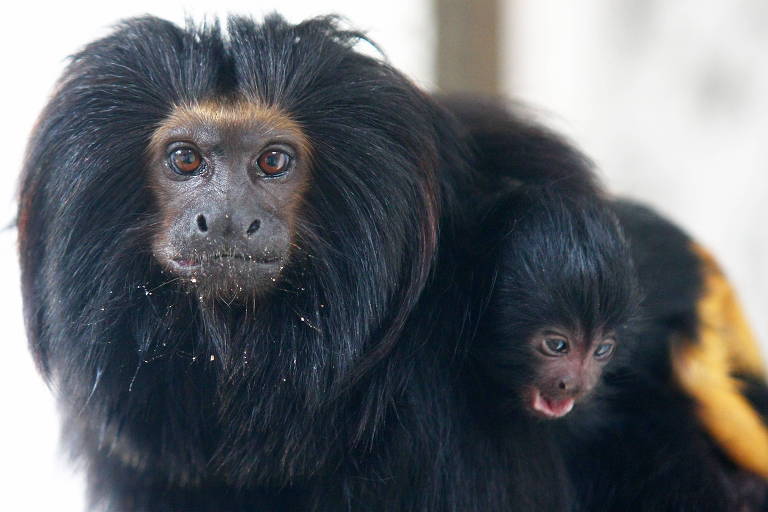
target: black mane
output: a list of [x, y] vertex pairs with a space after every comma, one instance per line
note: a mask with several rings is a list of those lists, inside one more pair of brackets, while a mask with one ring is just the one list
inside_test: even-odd
[[[124, 21], [112, 35], [93, 43], [74, 56], [32, 139], [21, 189], [20, 242], [29, 337], [40, 366], [67, 403], [71, 422], [86, 422], [82, 443], [106, 436], [114, 451], [131, 465], [165, 467], [181, 481], [195, 481], [206, 470], [212, 454], [219, 465], [239, 467], [238, 473], [281, 484], [324, 465], [329, 453], [350, 449], [338, 437], [360, 440], [381, 419], [387, 396], [360, 396], [358, 422], [332, 416], [319, 422], [345, 379], [360, 378], [390, 351], [430, 272], [436, 246], [441, 191], [436, 179], [439, 167], [437, 109], [401, 75], [386, 64], [353, 51], [362, 34], [342, 29], [336, 17], [317, 18], [294, 26], [273, 15], [259, 25], [247, 18], [231, 17], [225, 34], [217, 24], [184, 29], [153, 17]], [[146, 144], [155, 128], [175, 105], [193, 104], [212, 97], [237, 97], [281, 108], [304, 128], [314, 149], [313, 175], [291, 259], [268, 301], [227, 304], [224, 300], [200, 301], [155, 264], [148, 243], [157, 221], [142, 168]], [[282, 469], [262, 468], [265, 453], [271, 453]], [[134, 437], [153, 448], [135, 450]]]

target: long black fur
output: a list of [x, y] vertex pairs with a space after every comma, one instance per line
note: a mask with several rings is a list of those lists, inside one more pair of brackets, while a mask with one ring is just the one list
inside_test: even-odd
[[[456, 511], [565, 510], [574, 500], [558, 442], [549, 428], [530, 420], [496, 422], [487, 381], [474, 364], [476, 334], [497, 278], [521, 260], [544, 251], [550, 269], [562, 244], [585, 243], [586, 249], [571, 261], [576, 275], [597, 265], [619, 263], [612, 279], [623, 280], [622, 251], [606, 252], [609, 261], [597, 261], [582, 236], [594, 237], [599, 251], [620, 243], [606, 201], [584, 156], [554, 134], [491, 103], [457, 99], [432, 100], [387, 64], [354, 51], [361, 34], [342, 29], [335, 18], [318, 18], [294, 26], [273, 15], [260, 24], [245, 18], [231, 18], [225, 32], [216, 25], [180, 27], [152, 17], [129, 20], [73, 57], [31, 140], [21, 186], [19, 220], [20, 261], [28, 337], [40, 369], [56, 391], [64, 416], [64, 434], [74, 456], [87, 464], [90, 505], [114, 511], [361, 510]], [[160, 221], [144, 168], [151, 133], [175, 107], [214, 98], [245, 99], [283, 109], [303, 128], [313, 149], [312, 176], [301, 210], [292, 255], [268, 300], [231, 302], [198, 296], [157, 265], [149, 246]], [[554, 213], [538, 226], [552, 226], [519, 247], [505, 235], [527, 201]]]
[[[387, 360], [433, 269], [441, 211], [450, 200], [449, 190], [465, 161], [444, 117], [431, 101], [390, 66], [352, 50], [362, 35], [341, 29], [334, 18], [319, 18], [294, 26], [273, 15], [260, 25], [246, 18], [230, 18], [226, 35], [216, 25], [182, 28], [152, 17], [129, 20], [73, 57], [33, 136], [21, 184], [19, 226], [24, 299], [29, 339], [41, 370], [57, 391], [65, 417], [64, 431], [73, 452], [87, 460], [91, 501], [118, 510], [207, 510], [234, 510], [243, 502], [260, 511], [293, 506], [298, 499], [306, 509], [344, 510], [360, 497], [346, 494], [352, 478], [385, 482], [393, 476], [366, 472], [360, 465], [379, 464], [386, 431], [396, 424], [392, 409], [410, 383], [412, 367], [398, 368]], [[152, 259], [149, 242], [159, 221], [143, 168], [149, 136], [174, 106], [223, 97], [238, 97], [281, 108], [303, 127], [314, 148], [312, 185], [306, 195], [291, 259], [269, 301], [239, 304], [202, 300], [180, 286]], [[389, 473], [414, 462], [380, 462]], [[432, 457], [417, 451], [407, 457]]]
[[[558, 138], [525, 120], [494, 113], [496, 107], [452, 104], [453, 117], [387, 64], [354, 51], [361, 34], [344, 30], [334, 18], [317, 18], [294, 26], [273, 15], [260, 24], [245, 18], [231, 18], [225, 33], [216, 25], [182, 28], [151, 17], [129, 20], [73, 57], [31, 139], [20, 191], [19, 238], [25, 312], [29, 341], [41, 371], [57, 392], [64, 417], [64, 433], [73, 455], [87, 463], [90, 505], [116, 511], [424, 510], [429, 511], [562, 510], [571, 499], [561, 456], [549, 433], [527, 420], [497, 429], [483, 407], [485, 387], [466, 363], [494, 273], [479, 245], [495, 243], [477, 225], [500, 192], [530, 181], [559, 197], [604, 201], [585, 160]], [[212, 98], [245, 99], [281, 108], [303, 128], [313, 149], [312, 177], [303, 202], [291, 257], [268, 300], [229, 302], [197, 295], [161, 269], [150, 252], [150, 241], [160, 221], [144, 168], [147, 144], [155, 128], [175, 107]], [[515, 132], [515, 143], [468, 149], [467, 118], [481, 107]], [[487, 157], [504, 156], [505, 168], [489, 173]]]

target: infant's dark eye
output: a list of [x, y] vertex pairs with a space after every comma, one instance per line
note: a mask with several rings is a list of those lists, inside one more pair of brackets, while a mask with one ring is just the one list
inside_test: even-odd
[[268, 176], [274, 176], [279, 175], [287, 171], [291, 162], [291, 156], [282, 151], [274, 150], [269, 150], [260, 155], [257, 160], [257, 164], [261, 171]]
[[605, 359], [609, 357], [612, 353], [614, 349], [615, 344], [612, 342], [604, 342], [597, 346], [594, 352], [594, 357], [600, 359]]
[[185, 175], [190, 175], [199, 172], [203, 167], [203, 160], [199, 152], [195, 149], [191, 147], [182, 147], [174, 150], [168, 155], [168, 163], [172, 170], [178, 174]]
[[549, 353], [553, 355], [559, 355], [567, 353], [569, 347], [567, 341], [562, 338], [551, 337], [544, 340], [544, 344], [545, 352]]

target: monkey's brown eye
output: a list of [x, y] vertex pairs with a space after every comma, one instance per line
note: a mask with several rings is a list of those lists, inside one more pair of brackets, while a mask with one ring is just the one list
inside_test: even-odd
[[599, 344], [594, 353], [594, 357], [600, 359], [605, 359], [609, 357], [612, 353], [614, 349], [615, 344], [612, 342], [607, 342]]
[[271, 176], [279, 175], [287, 171], [291, 162], [291, 156], [282, 151], [274, 150], [269, 150], [260, 155], [257, 160], [257, 165], [266, 175]]
[[565, 339], [552, 337], [545, 339], [543, 344], [545, 353], [552, 355], [560, 355], [564, 354], [568, 352], [568, 343]]
[[174, 150], [169, 154], [168, 163], [172, 170], [178, 174], [187, 175], [193, 174], [202, 170], [203, 165], [203, 161], [199, 152], [193, 148], [189, 147], [183, 147]]

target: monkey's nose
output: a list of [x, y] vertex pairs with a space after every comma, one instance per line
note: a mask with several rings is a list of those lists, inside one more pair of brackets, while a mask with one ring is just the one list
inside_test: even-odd
[[582, 387], [581, 380], [572, 376], [562, 376], [557, 383], [557, 387], [560, 392], [564, 394], [574, 395], [579, 393]]
[[249, 226], [247, 230], [246, 229], [246, 234], [249, 236], [258, 231], [261, 225], [261, 221], [259, 219], [255, 219]]
[[198, 215], [196, 219], [196, 223], [197, 227], [200, 232], [204, 233], [208, 231], [207, 219], [206, 219], [205, 215], [201, 214], [199, 215]]
[[196, 216], [194, 220], [193, 229], [199, 234], [207, 234], [230, 237], [233, 236], [242, 236], [241, 233], [248, 237], [257, 232], [261, 226], [261, 219], [255, 219], [251, 221], [242, 233], [243, 225], [236, 222], [232, 219], [230, 215], [219, 215], [220, 219], [215, 215], [208, 215], [201, 213]]

